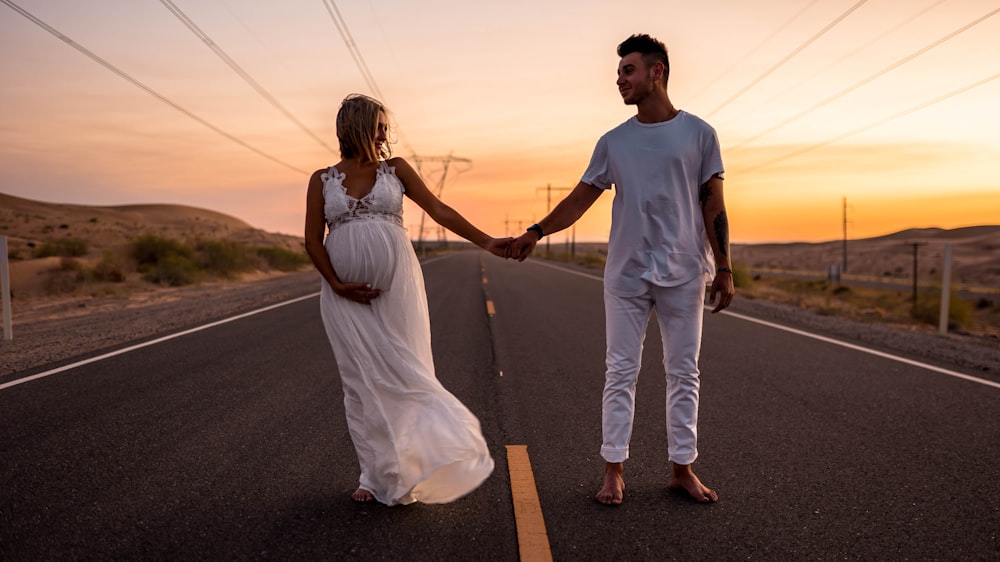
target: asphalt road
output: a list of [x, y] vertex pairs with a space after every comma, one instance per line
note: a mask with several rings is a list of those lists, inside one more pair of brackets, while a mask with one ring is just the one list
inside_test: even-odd
[[356, 504], [348, 498], [357, 481], [356, 459], [346, 430], [340, 385], [313, 298], [0, 390], [0, 560], [240, 560], [518, 560], [518, 541], [505, 446], [527, 445], [552, 555], [555, 560], [831, 560], [836, 559], [997, 560], [1000, 556], [1000, 389], [727, 315], [709, 315], [705, 323], [699, 476], [720, 494], [720, 503], [702, 506], [668, 490], [660, 342], [654, 322], [647, 339], [623, 506], [610, 509], [592, 500], [600, 480], [600, 404], [604, 354], [602, 288], [594, 273], [567, 271], [538, 261], [506, 262], [478, 252], [461, 252], [424, 262], [439, 379], [479, 416], [498, 468], [480, 489], [451, 505], [392, 507]]

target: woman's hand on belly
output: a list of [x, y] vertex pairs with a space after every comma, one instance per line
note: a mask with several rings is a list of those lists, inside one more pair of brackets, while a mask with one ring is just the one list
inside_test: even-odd
[[341, 297], [363, 304], [369, 304], [374, 299], [379, 297], [382, 291], [377, 288], [373, 288], [371, 284], [363, 283], [342, 283], [337, 287], [333, 287], [334, 292]]

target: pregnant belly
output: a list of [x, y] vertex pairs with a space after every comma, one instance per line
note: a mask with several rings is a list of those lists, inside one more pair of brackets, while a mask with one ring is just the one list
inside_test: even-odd
[[337, 275], [344, 282], [370, 283], [373, 287], [386, 289], [390, 286], [396, 270], [400, 253], [404, 249], [399, 246], [401, 240], [407, 243], [403, 231], [394, 225], [373, 223], [373, 221], [360, 221], [356, 224], [349, 223], [334, 229], [327, 238], [326, 246]]

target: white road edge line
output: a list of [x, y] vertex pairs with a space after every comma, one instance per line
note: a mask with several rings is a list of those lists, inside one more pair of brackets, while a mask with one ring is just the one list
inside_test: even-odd
[[[142, 348], [223, 324], [301, 301], [318, 296], [321, 293], [317, 292], [308, 295], [255, 310], [236, 316], [228, 318], [156, 339], [67, 365], [48, 371], [0, 384], [0, 391], [30, 381], [46, 377], [78, 367], [106, 359]], [[447, 255], [431, 257], [420, 264], [425, 265], [443, 259]]]
[[[996, 388], [1000, 388], [1000, 383], [954, 371], [868, 348], [786, 326], [754, 318], [729, 311], [722, 311], [721, 313], [737, 318], [825, 342], [910, 365], [922, 368], [942, 374]], [[563, 267], [539, 261], [533, 261], [533, 263], [592, 279], [603, 281], [602, 277], [584, 273]]]
[[1000, 389], [1000, 383], [972, 376], [913, 360], [853, 344], [767, 321], [762, 320], [729, 311], [724, 311], [720, 313], [751, 322], [832, 344], [884, 358], [973, 382]]
[[179, 332], [97, 356], [37, 374], [0, 384], [0, 391], [24, 383], [49, 376], [85, 365], [103, 360], [149, 346], [231, 322], [308, 299], [314, 298], [321, 293], [318, 292], [258, 309]]

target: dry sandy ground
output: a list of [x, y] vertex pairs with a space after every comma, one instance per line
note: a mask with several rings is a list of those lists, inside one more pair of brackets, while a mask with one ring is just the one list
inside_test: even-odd
[[106, 253], [123, 250], [131, 239], [141, 235], [151, 235], [185, 241], [204, 239], [239, 241], [251, 246], [275, 246], [295, 251], [302, 251], [302, 238], [261, 231], [236, 218], [212, 211], [178, 205], [138, 205], [103, 207], [46, 203], [0, 194], [0, 235], [7, 237], [12, 291], [19, 299], [44, 295], [44, 275], [60, 264], [60, 258], [30, 259], [34, 251], [44, 243], [65, 239], [76, 239], [87, 241], [89, 251], [78, 260], [86, 266], [92, 265]]
[[239, 281], [216, 282], [180, 288], [160, 288], [116, 296], [70, 297], [55, 299], [36, 299], [14, 308], [13, 340], [0, 342], [0, 383], [12, 374], [102, 350], [108, 350], [180, 331], [217, 320], [317, 292], [320, 286], [320, 277], [313, 271], [252, 277]]

